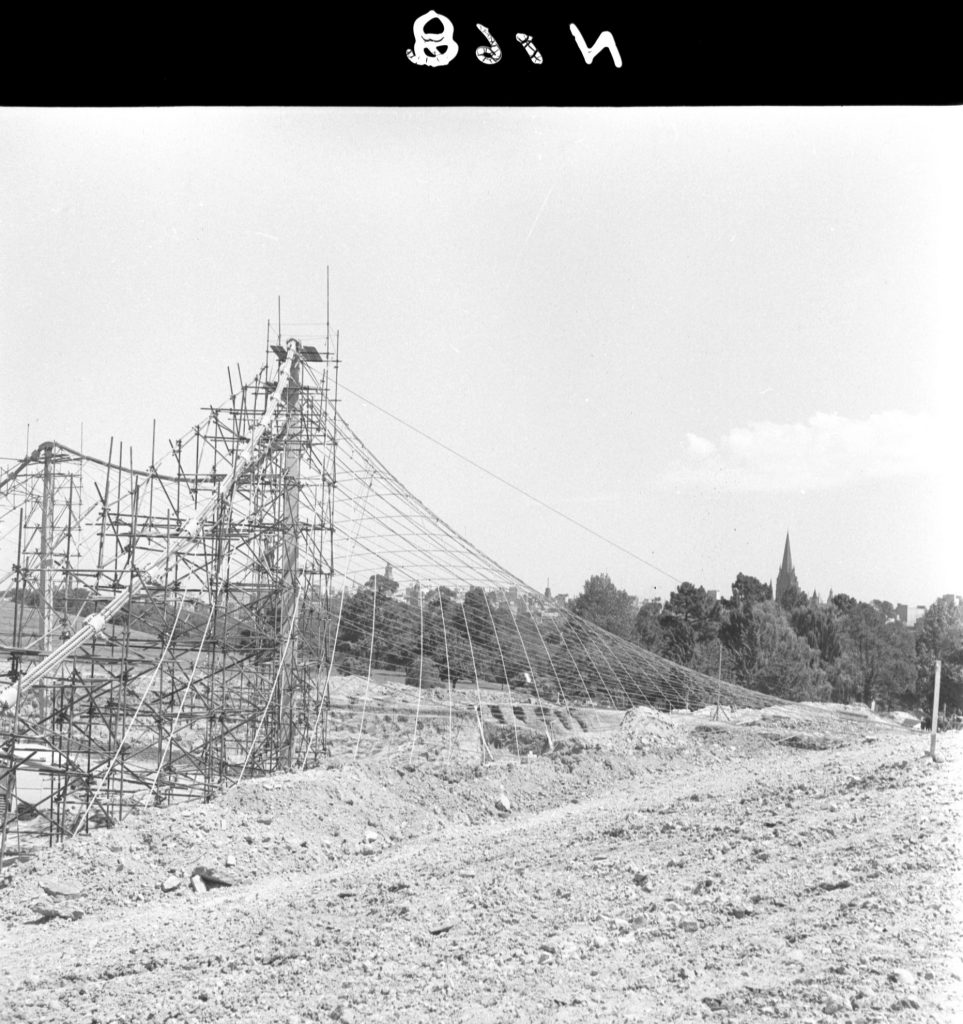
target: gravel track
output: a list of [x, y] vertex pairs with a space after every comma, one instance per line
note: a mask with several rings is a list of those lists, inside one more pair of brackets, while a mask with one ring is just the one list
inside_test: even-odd
[[[941, 737], [942, 762], [932, 762], [921, 734], [853, 728], [826, 749], [805, 749], [758, 729], [653, 718], [631, 732], [631, 742], [563, 743], [549, 756], [491, 764], [409, 767], [385, 762], [335, 762], [327, 769], [245, 783], [210, 804], [153, 810], [39, 856], [20, 867], [0, 892], [1, 1020], [18, 1022], [399, 1021], [513, 1022], [576, 1021], [956, 1021], [963, 996], [961, 838], [963, 735]], [[235, 884], [198, 894], [186, 881], [197, 863]], [[44, 895], [51, 879], [75, 881], [84, 892], [73, 898]], [[38, 902], [83, 916], [36, 922]]]

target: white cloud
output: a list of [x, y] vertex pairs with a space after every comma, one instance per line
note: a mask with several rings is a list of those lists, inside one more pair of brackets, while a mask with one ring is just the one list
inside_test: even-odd
[[716, 452], [716, 446], [710, 441], [695, 434], [687, 433], [686, 436], [690, 453], [697, 458], [704, 458]]
[[687, 458], [669, 474], [671, 483], [719, 487], [731, 490], [762, 490], [793, 491], [835, 488], [862, 481], [921, 475], [949, 467], [943, 460], [949, 452], [946, 435], [932, 416], [893, 411], [873, 414], [861, 421], [834, 414], [816, 413], [801, 423], [756, 422], [733, 428], [716, 441], [687, 433]]

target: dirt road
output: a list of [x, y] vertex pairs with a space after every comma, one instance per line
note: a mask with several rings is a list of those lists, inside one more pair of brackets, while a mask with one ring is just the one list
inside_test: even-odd
[[[211, 804], [152, 810], [33, 859], [12, 872], [0, 894], [0, 1020], [21, 1022], [396, 1021], [510, 1022], [573, 1021], [956, 1021], [963, 1018], [961, 830], [963, 735], [941, 736], [942, 763], [933, 763], [920, 733], [852, 729], [825, 750], [756, 728], [653, 721], [630, 736], [587, 749], [567, 741], [549, 755], [485, 766], [409, 766], [402, 761], [342, 762], [306, 774], [243, 783]], [[232, 885], [196, 893], [189, 878], [197, 865]]]

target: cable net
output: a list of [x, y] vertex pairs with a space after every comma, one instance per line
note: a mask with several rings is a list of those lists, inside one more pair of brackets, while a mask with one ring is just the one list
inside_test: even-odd
[[133, 805], [208, 796], [246, 776], [316, 765], [325, 755], [361, 756], [389, 752], [411, 758], [444, 756], [470, 748], [486, 757], [500, 737], [519, 755], [537, 732], [550, 744], [560, 731], [617, 721], [610, 714], [643, 704], [658, 709], [772, 705], [773, 698], [691, 671], [606, 632], [502, 568], [428, 509], [375, 457], [339, 413], [336, 355], [292, 340], [200, 423], [139, 467], [121, 444], [99, 459], [51, 441], [0, 471], [0, 553], [8, 570], [0, 576], [0, 652], [10, 684], [0, 695], [2, 833], [41, 832], [53, 839], [118, 819]]

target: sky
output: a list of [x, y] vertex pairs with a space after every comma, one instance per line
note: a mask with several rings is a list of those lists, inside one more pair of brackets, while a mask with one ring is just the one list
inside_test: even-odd
[[[788, 532], [801, 587], [914, 605], [963, 590], [960, 385], [963, 378], [963, 112], [956, 108], [352, 108], [0, 109], [0, 457], [18, 456], [48, 438], [105, 456], [111, 437], [133, 446], [135, 461], [148, 464], [153, 421], [159, 438], [177, 437], [229, 394], [227, 366], [250, 378], [261, 363], [268, 320], [286, 336], [318, 337], [328, 313], [340, 337], [342, 413], [371, 449], [413, 493], [492, 558], [534, 586], [576, 595], [590, 575], [603, 572], [636, 597], [665, 597], [684, 579], [727, 595], [738, 572], [774, 580]], [[528, 493], [523, 495], [401, 425], [399, 418]]]

